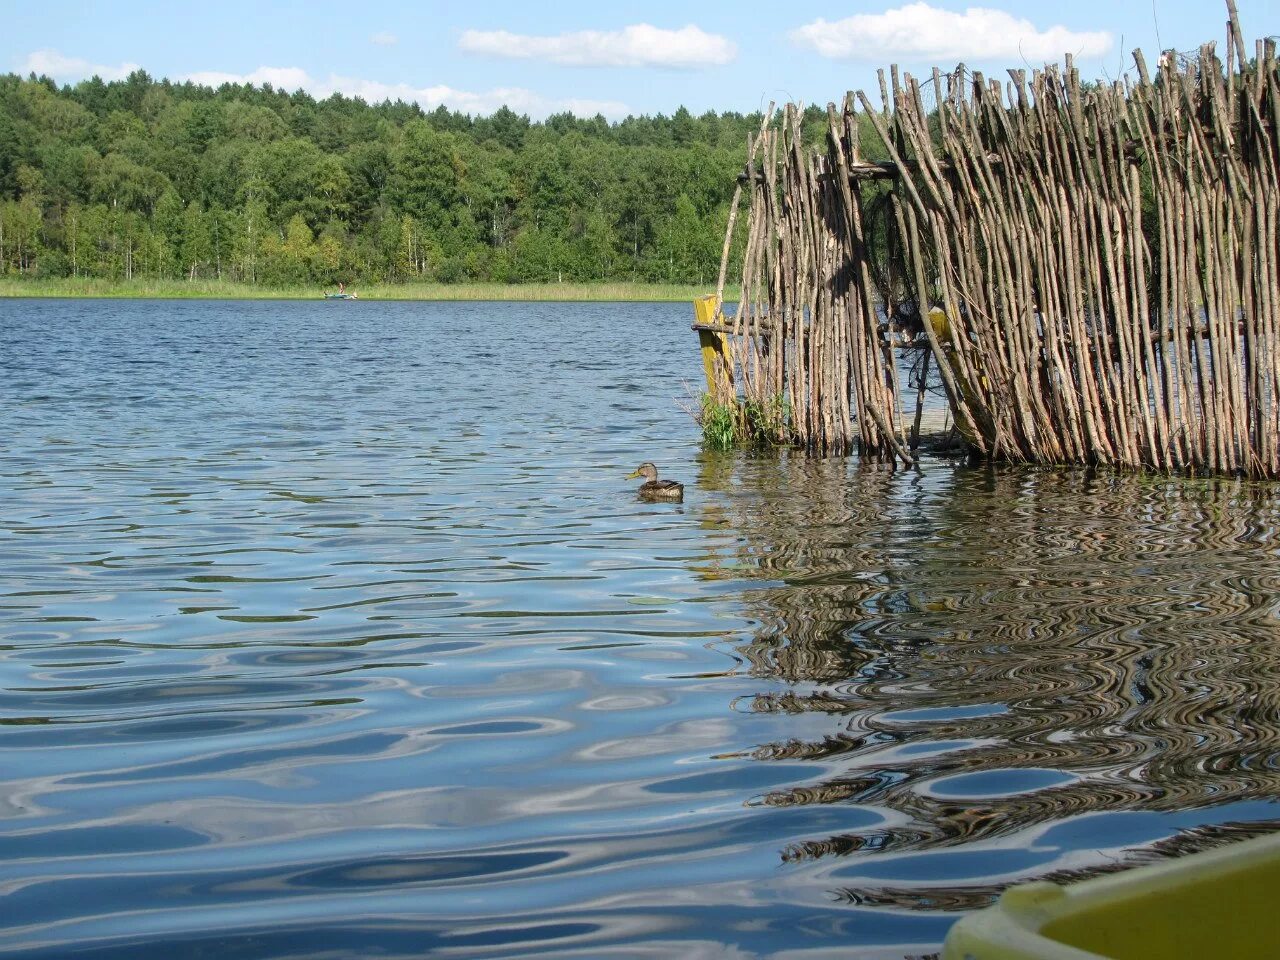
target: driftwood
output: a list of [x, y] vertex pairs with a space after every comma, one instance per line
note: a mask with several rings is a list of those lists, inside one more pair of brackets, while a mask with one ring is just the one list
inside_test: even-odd
[[[1225, 62], [1208, 43], [1194, 59], [1164, 56], [1154, 73], [1136, 52], [1136, 78], [1098, 86], [1085, 85], [1068, 56], [1064, 68], [1010, 72], [1008, 85], [962, 73], [932, 76], [935, 107], [927, 109], [919, 81], [893, 68], [877, 110], [863, 93], [828, 108], [826, 143], [816, 149], [801, 142], [801, 108], [788, 106], [754, 138], [740, 189], [751, 201], [742, 248], [742, 301], [735, 315], [725, 318], [744, 401], [782, 403], [789, 412], [788, 438], [821, 453], [853, 451], [911, 462], [919, 428], [905, 430], [898, 358], [903, 333], [886, 320], [885, 308], [906, 299], [917, 306], [916, 343], [928, 349], [958, 426], [975, 453], [1015, 461], [1084, 463], [1280, 477], [1280, 81], [1274, 41], [1259, 41], [1250, 60], [1230, 1]], [[859, 119], [873, 127], [890, 159], [864, 160], [859, 139]], [[891, 201], [867, 208], [863, 190], [889, 188]], [[925, 392], [915, 396], [916, 423]]]

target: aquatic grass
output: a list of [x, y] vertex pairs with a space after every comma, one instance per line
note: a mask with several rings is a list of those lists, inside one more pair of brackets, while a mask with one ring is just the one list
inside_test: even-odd
[[792, 419], [790, 405], [783, 393], [777, 393], [763, 400], [744, 400], [740, 405], [739, 429], [747, 445], [758, 446], [788, 443], [793, 441]]
[[[362, 300], [456, 301], [584, 301], [617, 302], [632, 301], [672, 302], [691, 301], [706, 292], [702, 287], [676, 284], [656, 284], [639, 282], [515, 284], [472, 282], [451, 284], [433, 283], [377, 284], [353, 286], [352, 290]], [[91, 278], [51, 278], [37, 279], [0, 277], [0, 297], [183, 299], [319, 299], [324, 288], [317, 285], [274, 287], [215, 280], [169, 280], [143, 279], [126, 281]]]
[[709, 393], [703, 393], [701, 397], [701, 406], [699, 420], [703, 435], [703, 444], [707, 449], [725, 451], [732, 449], [735, 444], [735, 410], [733, 405], [722, 403]]
[[707, 449], [724, 451], [737, 447], [755, 448], [782, 445], [792, 442], [791, 416], [790, 405], [781, 393], [761, 401], [739, 397], [727, 404], [706, 392], [700, 396], [700, 408], [694, 415], [703, 433], [703, 444]]

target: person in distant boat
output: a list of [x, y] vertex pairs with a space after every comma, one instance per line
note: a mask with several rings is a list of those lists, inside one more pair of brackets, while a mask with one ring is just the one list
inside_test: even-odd
[[344, 282], [338, 281], [338, 294], [345, 294], [346, 291]]

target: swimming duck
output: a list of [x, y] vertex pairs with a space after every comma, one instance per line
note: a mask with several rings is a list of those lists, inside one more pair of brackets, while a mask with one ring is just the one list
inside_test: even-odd
[[681, 502], [683, 498], [683, 484], [673, 480], [659, 480], [657, 467], [653, 463], [647, 462], [642, 464], [625, 479], [630, 479], [642, 477], [647, 481], [640, 486], [639, 491], [640, 499]]

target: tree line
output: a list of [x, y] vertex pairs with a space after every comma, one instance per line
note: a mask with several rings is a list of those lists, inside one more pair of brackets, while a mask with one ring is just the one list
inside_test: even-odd
[[336, 94], [319, 101], [305, 92], [229, 84], [217, 88], [155, 79], [138, 70], [120, 82], [92, 79], [61, 87], [47, 77], [0, 75], [0, 276], [223, 279], [265, 285], [422, 281], [577, 282], [620, 280], [705, 284], [714, 280], [729, 203], [749, 135], [759, 127], [760, 114], [677, 112], [615, 121], [558, 114], [537, 123], [504, 107], [486, 118], [402, 102], [370, 103]]

